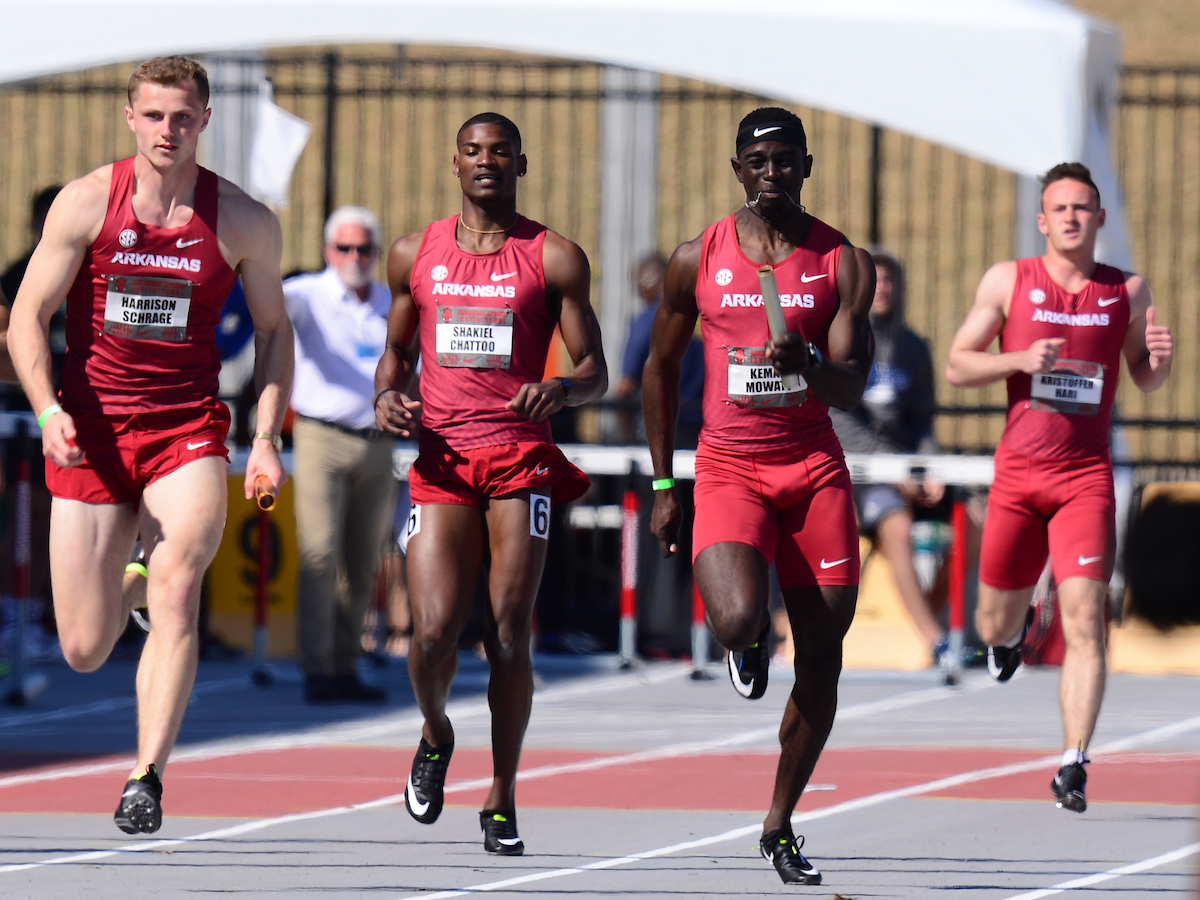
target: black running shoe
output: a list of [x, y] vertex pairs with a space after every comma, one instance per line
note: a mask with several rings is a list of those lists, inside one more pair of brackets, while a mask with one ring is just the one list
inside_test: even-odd
[[1008, 681], [1019, 667], [1022, 660], [1022, 647], [1030, 629], [1034, 616], [1034, 611], [1032, 605], [1027, 612], [1019, 641], [1014, 647], [994, 646], [989, 646], [987, 653], [987, 667], [990, 675], [997, 681], [1002, 683]]
[[434, 748], [422, 737], [412, 767], [405, 791], [405, 805], [411, 817], [424, 824], [431, 824], [438, 818], [443, 806], [443, 788], [453, 749], [453, 742], [447, 748]]
[[523, 855], [524, 845], [517, 832], [517, 823], [515, 811], [485, 810], [480, 812], [480, 823], [484, 836], [484, 849], [492, 854], [518, 856]]
[[799, 838], [799, 843], [789, 827], [764, 833], [760, 839], [759, 849], [763, 857], [772, 863], [784, 883], [792, 883], [810, 885], [819, 885], [822, 879], [821, 872], [801, 854], [800, 849], [803, 845], [804, 837]]
[[1084, 764], [1076, 762], [1060, 768], [1051, 783], [1051, 788], [1057, 799], [1057, 808], [1070, 810], [1082, 814], [1087, 808], [1087, 803], [1085, 795], [1087, 776]]
[[[146, 561], [146, 554], [140, 536], [135, 544], [134, 550], [125, 570], [127, 574], [132, 572], [139, 575], [143, 578], [147, 578]], [[137, 626], [144, 632], [148, 634], [151, 629], [148, 610], [145, 606], [135, 607], [130, 610], [131, 617]], [[144, 585], [142, 598], [144, 603]]]
[[155, 765], [149, 765], [145, 775], [128, 781], [114, 816], [117, 826], [127, 834], [152, 833], [160, 828], [162, 817], [161, 800], [163, 789]]
[[743, 697], [749, 699], [758, 699], [763, 696], [767, 688], [770, 659], [768, 645], [769, 630], [765, 628], [754, 644], [740, 652], [730, 650], [727, 654], [727, 662], [731, 681], [736, 691]]

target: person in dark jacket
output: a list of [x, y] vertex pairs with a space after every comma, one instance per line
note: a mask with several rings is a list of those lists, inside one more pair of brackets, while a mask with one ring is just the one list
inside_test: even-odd
[[[904, 314], [903, 268], [891, 254], [875, 252], [876, 286], [870, 317], [876, 345], [875, 359], [861, 403], [849, 412], [829, 410], [838, 436], [846, 453], [910, 454], [938, 452], [931, 425], [935, 403], [932, 358], [926, 341], [906, 325]], [[865, 484], [855, 486], [855, 500], [861, 533], [870, 539], [890, 566], [900, 597], [921, 636], [928, 643], [933, 661], [948, 666], [947, 641], [930, 594], [922, 586], [914, 560], [912, 542], [914, 520], [944, 517], [946, 498], [944, 485], [928, 481], [896, 484]]]

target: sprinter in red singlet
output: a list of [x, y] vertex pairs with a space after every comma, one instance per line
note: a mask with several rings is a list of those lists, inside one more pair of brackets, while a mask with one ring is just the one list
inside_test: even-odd
[[[874, 260], [800, 206], [800, 193], [812, 165], [801, 120], [785, 108], [760, 108], [740, 122], [732, 167], [747, 196], [744, 208], [707, 228], [701, 237], [680, 246], [670, 260], [643, 381], [646, 428], [656, 476], [652, 527], [665, 557], [675, 553], [682, 512], [673, 490], [672, 463], [681, 361], [700, 317], [706, 366], [702, 429], [696, 458], [694, 572], [714, 635], [727, 649], [732, 684], [744, 698], [762, 697], [768, 677], [768, 569], [774, 561], [795, 641], [795, 679], [780, 728], [782, 751], [759, 849], [785, 882], [819, 884], [822, 875], [801, 853], [789, 821], [834, 722], [843, 638], [854, 616], [859, 576], [858, 540], [849, 474], [827, 408], [851, 409], [860, 401], [874, 354], [868, 315], [874, 291]], [[764, 262], [773, 265], [788, 331], [783, 341], [771, 341], [757, 274]], [[799, 374], [799, 388], [788, 389], [780, 375]]]
[[[505, 855], [523, 854], [515, 814], [515, 778], [533, 695], [530, 643], [533, 608], [547, 552], [551, 504], [567, 503], [587, 490], [587, 479], [552, 443], [547, 416], [567, 405], [575, 406], [602, 396], [608, 380], [598, 323], [589, 301], [590, 275], [587, 258], [577, 245], [516, 212], [517, 185], [527, 166], [517, 126], [501, 115], [486, 112], [468, 120], [459, 130], [453, 168], [462, 188], [462, 213], [396, 240], [389, 255], [388, 276], [393, 295], [386, 348], [376, 373], [376, 418], [382, 431], [419, 438], [419, 456], [409, 475], [413, 507], [408, 524], [408, 578], [414, 625], [408, 667], [425, 724], [405, 792], [407, 810], [419, 823], [433, 823], [442, 810], [444, 781], [454, 746], [454, 731], [444, 709], [457, 667], [458, 638], [467, 620], [481, 566], [489, 559], [485, 649], [491, 669], [488, 698], [491, 711], [494, 779], [480, 816], [485, 851]], [[575, 366], [571, 377], [543, 379], [549, 345], [556, 324]], [[422, 361], [419, 403], [405, 395], [419, 352]]]
[[[997, 452], [982, 541], [976, 629], [989, 647], [988, 668], [999, 681], [1008, 681], [1021, 662], [1021, 644], [1029, 627], [1033, 589], [1049, 555], [1056, 581], [1066, 649], [1060, 680], [1065, 747], [1062, 764], [1050, 786], [1060, 807], [1082, 813], [1086, 808], [1086, 750], [1096, 722], [1105, 686], [1105, 608], [1116, 548], [1114, 491], [1109, 443], [1110, 420], [1123, 354], [1135, 385], [1147, 393], [1161, 387], [1169, 374], [1174, 347], [1169, 330], [1155, 321], [1150, 289], [1141, 276], [1097, 263], [1094, 243], [1106, 216], [1089, 170], [1080, 163], [1063, 163], [1043, 175], [1039, 228], [1048, 239], [1045, 256], [998, 263], [982, 277], [973, 307], [953, 340], [945, 375], [957, 387], [978, 387], [1006, 379], [1008, 399], [1007, 425]], [[999, 335], [1000, 353], [987, 351]]]
[[[50, 554], [55, 610], [63, 656], [78, 671], [93, 671], [105, 661], [130, 617], [129, 599], [122, 594], [122, 576], [140, 530], [146, 554], [146, 600], [153, 622], [137, 671], [138, 758], [114, 817], [126, 833], [155, 832], [161, 823], [162, 774], [193, 688], [198, 657], [198, 612], [201, 580], [219, 545], [226, 516], [228, 411], [216, 398], [219, 359], [214, 333], [225, 297], [240, 274], [258, 338], [258, 433], [246, 467], [246, 495], [260, 474], [276, 489], [284, 477], [278, 454], [278, 434], [290, 391], [293, 340], [280, 283], [281, 233], [273, 213], [195, 162], [197, 139], [209, 120], [207, 75], [199, 63], [169, 56], [144, 63], [130, 77], [126, 117], [136, 141], [136, 156], [96, 170], [64, 188], [54, 203], [11, 314], [10, 345], [19, 376], [40, 422], [51, 505]], [[60, 399], [52, 386], [47, 324], [66, 300], [67, 348]]]

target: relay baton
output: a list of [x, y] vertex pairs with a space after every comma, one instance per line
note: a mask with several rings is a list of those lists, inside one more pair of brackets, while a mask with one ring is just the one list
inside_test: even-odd
[[270, 511], [276, 503], [276, 495], [275, 490], [268, 477], [265, 473], [261, 473], [254, 479], [254, 491], [255, 499], [259, 508], [264, 511]]
[[[771, 337], [774, 342], [781, 342], [787, 331], [779, 294], [772, 266], [764, 265], [757, 270]], [[799, 376], [795, 374], [786, 374], [781, 376], [783, 387], [787, 390], [799, 390]]]

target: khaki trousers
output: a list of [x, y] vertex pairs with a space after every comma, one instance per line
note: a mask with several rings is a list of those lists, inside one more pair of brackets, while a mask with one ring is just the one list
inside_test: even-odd
[[302, 667], [306, 675], [351, 675], [361, 646], [364, 615], [373, 596], [381, 550], [390, 532], [398, 489], [392, 473], [392, 455], [395, 443], [390, 437], [364, 438], [297, 416], [294, 427], [294, 489], [300, 562], [297, 623]]

